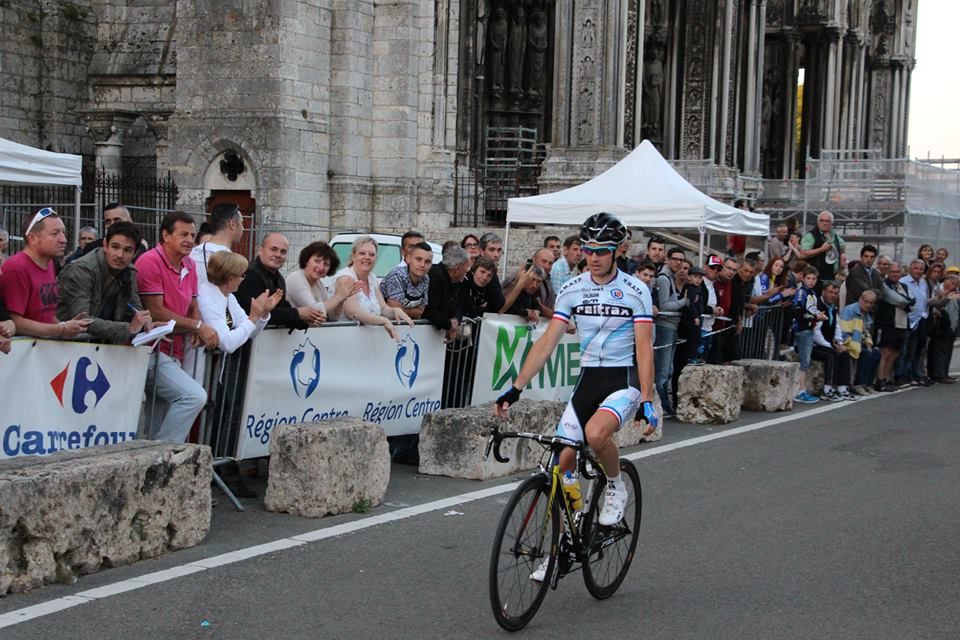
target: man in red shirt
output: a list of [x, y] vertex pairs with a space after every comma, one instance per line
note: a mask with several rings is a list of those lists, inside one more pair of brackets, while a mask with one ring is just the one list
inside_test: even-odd
[[161, 223], [161, 242], [136, 260], [138, 294], [155, 323], [175, 322], [173, 345], [164, 344], [152, 355], [147, 383], [148, 397], [152, 397], [150, 389], [155, 388], [158, 405], [169, 404], [162, 422], [158, 422], [166, 407], [154, 405], [148, 429], [148, 438], [176, 442], [184, 442], [196, 417], [206, 401], [206, 393], [202, 387], [182, 366], [185, 339], [188, 335], [193, 344], [211, 349], [217, 347], [219, 340], [216, 330], [202, 322], [196, 298], [198, 289], [196, 266], [189, 256], [194, 244], [195, 231], [193, 217], [185, 212], [177, 211], [166, 214]]
[[26, 245], [22, 252], [6, 260], [0, 278], [0, 287], [5, 305], [18, 334], [44, 338], [70, 338], [82, 333], [92, 321], [79, 316], [65, 322], [58, 322], [55, 315], [58, 299], [58, 290], [55, 267], [56, 259], [64, 255], [66, 240], [63, 222], [51, 207], [39, 210], [27, 227], [24, 234]]

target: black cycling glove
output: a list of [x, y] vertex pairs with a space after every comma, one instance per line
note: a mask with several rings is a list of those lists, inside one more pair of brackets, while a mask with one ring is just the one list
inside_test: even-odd
[[519, 399], [522, 392], [512, 385], [507, 391], [497, 398], [496, 402], [496, 406], [501, 407], [505, 402], [509, 406], [516, 403]]

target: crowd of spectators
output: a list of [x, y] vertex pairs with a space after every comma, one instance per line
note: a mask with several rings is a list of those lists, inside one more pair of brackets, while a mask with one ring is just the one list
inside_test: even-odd
[[[233, 353], [269, 325], [299, 330], [342, 319], [382, 327], [393, 340], [400, 340], [395, 324], [426, 320], [452, 342], [465, 334], [463, 319], [489, 312], [516, 315], [531, 323], [552, 316], [556, 292], [585, 268], [578, 236], [547, 236], [521, 267], [500, 273], [503, 239], [496, 233], [470, 234], [446, 244], [439, 262], [422, 234], [411, 230], [401, 238], [401, 260], [382, 280], [372, 273], [380, 246], [371, 235], [356, 238], [345, 266], [327, 243], [315, 240], [300, 251], [296, 267], [284, 278], [290, 243], [280, 232], [264, 235], [252, 263], [233, 251], [245, 233], [241, 209], [232, 203], [214, 206], [200, 235], [192, 215], [175, 211], [162, 218], [159, 245], [148, 249], [125, 207], [113, 203], [104, 208], [105, 238], [97, 240], [94, 228], [80, 230], [82, 241], [65, 260], [65, 227], [53, 208], [39, 210], [25, 230], [23, 251], [7, 258], [9, 236], [0, 230], [0, 351], [9, 351], [12, 335], [68, 339], [85, 333], [103, 342], [123, 344], [158, 323], [174, 321], [173, 337], [153, 352], [148, 383], [156, 387], [154, 434], [160, 439], [183, 442], [207, 398], [194, 363], [205, 348]], [[950, 359], [960, 320], [960, 268], [948, 266], [949, 252], [923, 244], [914, 260], [902, 266], [867, 243], [854, 261], [847, 262], [846, 241], [833, 228], [833, 214], [823, 211], [812, 229], [803, 234], [786, 224], [777, 225], [764, 251], [749, 251], [740, 239], [730, 240], [728, 256], [707, 255], [702, 265], [691, 253], [656, 236], [635, 244], [625, 243], [617, 254], [617, 265], [649, 286], [655, 306], [655, 385], [666, 419], [674, 415], [679, 375], [684, 367], [739, 360], [745, 331], [763, 331], [778, 357], [794, 357], [800, 362], [801, 389], [796, 402], [851, 400], [912, 385], [951, 384]], [[824, 362], [824, 391], [816, 397], [805, 389], [812, 361]]]

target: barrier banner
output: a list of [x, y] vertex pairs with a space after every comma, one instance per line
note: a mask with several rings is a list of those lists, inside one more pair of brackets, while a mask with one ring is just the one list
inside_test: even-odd
[[267, 330], [253, 340], [236, 457], [242, 459], [267, 456], [272, 429], [281, 424], [319, 421], [339, 416], [355, 416], [382, 426], [388, 436], [418, 433], [423, 415], [440, 409], [444, 367], [445, 349], [440, 332], [429, 325], [397, 326], [401, 343], [393, 342], [382, 327], [355, 326], [315, 328], [291, 333], [284, 330]]
[[2, 432], [2, 459], [23, 455], [46, 455], [61, 450], [120, 443], [136, 437], [148, 367], [150, 349], [49, 340], [13, 339], [10, 354], [0, 354], [0, 428]]
[[[484, 314], [478, 346], [471, 405], [476, 405], [492, 401], [501, 395], [516, 378], [531, 346], [547, 330], [550, 320], [542, 320], [536, 325], [532, 325], [524, 319], [514, 315]], [[529, 383], [523, 393], [524, 398], [545, 400], [566, 401], [570, 396], [579, 376], [580, 368], [580, 351], [579, 340], [576, 334], [565, 334], [541, 370]]]

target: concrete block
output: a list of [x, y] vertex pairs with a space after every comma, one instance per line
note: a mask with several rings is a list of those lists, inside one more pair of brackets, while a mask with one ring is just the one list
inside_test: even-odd
[[210, 530], [212, 456], [207, 446], [140, 441], [57, 453], [47, 457], [26, 457], [0, 461], [0, 594], [25, 591], [55, 582], [70, 582], [77, 576], [141, 560], [199, 544]]
[[501, 430], [550, 434], [554, 433], [565, 406], [564, 402], [557, 402], [522, 399], [510, 408], [510, 421], [504, 422], [494, 416], [492, 404], [456, 409], [446, 409], [426, 415], [421, 425], [419, 449], [420, 461], [419, 471], [423, 474], [482, 480], [510, 475], [517, 472], [535, 468], [544, 450], [535, 443], [514, 439], [504, 441], [500, 452], [511, 460], [506, 464], [496, 461], [492, 455], [484, 462], [483, 455], [492, 426], [498, 425]]
[[742, 367], [722, 365], [685, 366], [679, 379], [677, 418], [683, 422], [702, 424], [724, 424], [736, 420], [739, 416], [744, 394], [744, 371]]
[[751, 359], [732, 361], [729, 365], [742, 367], [744, 371], [744, 395], [742, 408], [751, 411], [765, 411], [769, 412], [790, 410], [793, 406], [793, 399], [798, 391], [799, 363]]
[[390, 459], [385, 433], [381, 427], [354, 417], [344, 417], [315, 423], [304, 423], [278, 426], [275, 430], [270, 445], [271, 465], [265, 501], [266, 509], [307, 517], [321, 517], [325, 515], [351, 512], [360, 501], [374, 506], [382, 502], [390, 476]]

